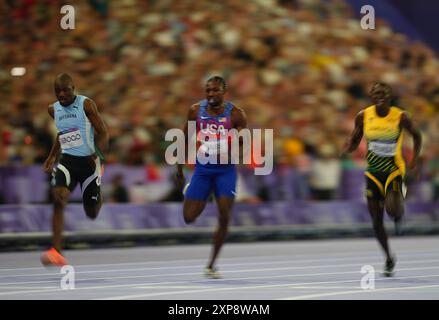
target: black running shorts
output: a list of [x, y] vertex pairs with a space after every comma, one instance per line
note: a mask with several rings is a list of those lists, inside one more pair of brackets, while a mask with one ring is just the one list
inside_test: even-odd
[[404, 183], [403, 178], [398, 170], [391, 173], [381, 172], [365, 172], [366, 180], [366, 194], [367, 198], [371, 199], [380, 200], [384, 200], [386, 195], [390, 189], [401, 193], [405, 199], [405, 187]]
[[99, 157], [95, 159], [91, 156], [74, 156], [66, 154], [62, 154], [59, 162], [54, 169], [52, 175], [52, 187], [58, 187], [63, 186], [68, 188], [72, 192], [78, 183], [80, 184], [82, 194], [83, 204], [89, 206], [94, 206], [100, 203], [101, 191], [100, 187], [101, 183], [101, 166]]

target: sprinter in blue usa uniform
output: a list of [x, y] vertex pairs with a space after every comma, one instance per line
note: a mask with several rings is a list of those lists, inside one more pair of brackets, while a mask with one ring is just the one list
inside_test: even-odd
[[52, 248], [41, 255], [41, 260], [44, 265], [66, 265], [68, 261], [61, 255], [63, 225], [64, 219], [64, 210], [70, 194], [79, 182], [81, 189], [84, 209], [88, 218], [93, 219], [97, 217], [102, 204], [102, 198], [100, 189], [101, 179], [101, 166], [102, 154], [108, 147], [109, 136], [107, 128], [100, 114], [94, 101], [84, 96], [74, 94], [75, 89], [72, 78], [67, 74], [63, 73], [56, 77], [54, 85], [55, 93], [58, 100], [48, 107], [48, 113], [54, 119], [58, 132], [57, 138], [43, 166], [44, 171], [48, 173], [52, 172], [53, 215], [52, 220]]
[[[223, 78], [216, 76], [208, 80], [205, 87], [206, 99], [192, 105], [189, 111], [185, 128], [186, 141], [188, 145], [188, 121], [196, 121], [197, 151], [195, 170], [191, 180], [184, 190], [185, 197], [183, 207], [184, 220], [187, 224], [194, 222], [204, 209], [210, 195], [214, 193], [219, 213], [219, 224], [213, 239], [213, 250], [204, 274], [209, 278], [217, 278], [221, 277], [214, 265], [226, 236], [236, 193], [236, 187], [237, 175], [235, 165], [231, 163], [230, 145], [230, 135], [227, 134], [230, 129], [240, 130], [247, 127], [246, 113], [240, 108], [224, 100], [224, 95], [226, 91], [226, 83]], [[179, 164], [177, 168], [177, 181], [181, 188], [184, 184], [183, 165]], [[206, 154], [210, 160], [206, 162]], [[210, 161], [213, 157], [217, 161]]]

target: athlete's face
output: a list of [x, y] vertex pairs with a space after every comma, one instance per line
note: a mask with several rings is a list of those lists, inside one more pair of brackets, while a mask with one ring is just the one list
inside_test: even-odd
[[222, 105], [223, 101], [224, 91], [223, 87], [221, 83], [217, 81], [211, 81], [206, 84], [206, 98], [207, 100], [209, 105], [214, 108], [218, 108]]
[[72, 83], [63, 82], [55, 81], [55, 87], [54, 85], [55, 90], [55, 94], [58, 100], [61, 104], [62, 105], [66, 106], [72, 103], [74, 99], [74, 87]]
[[389, 104], [391, 97], [390, 90], [386, 87], [381, 85], [377, 85], [372, 88], [371, 93], [370, 95], [373, 102], [378, 106], [386, 106]]

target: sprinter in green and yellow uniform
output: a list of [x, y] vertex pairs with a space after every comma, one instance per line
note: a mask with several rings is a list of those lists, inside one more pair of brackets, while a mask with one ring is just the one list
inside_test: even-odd
[[413, 136], [414, 155], [407, 167], [411, 170], [415, 170], [417, 165], [422, 143], [421, 135], [406, 112], [399, 108], [390, 104], [392, 95], [390, 87], [386, 84], [378, 82], [373, 85], [370, 96], [374, 104], [364, 109], [357, 114], [355, 121], [355, 127], [344, 148], [343, 154], [352, 152], [357, 148], [364, 134], [367, 141], [367, 168], [365, 173], [367, 184], [367, 197], [368, 207], [373, 223], [375, 234], [386, 255], [386, 261], [384, 273], [387, 277], [392, 275], [396, 260], [390, 252], [386, 232], [384, 227], [383, 218], [384, 209], [395, 222], [397, 227], [404, 213], [404, 196], [403, 185], [406, 173], [406, 165], [402, 155], [402, 145], [404, 129]]

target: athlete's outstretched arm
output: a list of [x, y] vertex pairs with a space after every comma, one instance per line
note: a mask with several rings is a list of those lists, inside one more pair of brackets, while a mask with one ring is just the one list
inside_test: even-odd
[[363, 126], [364, 115], [363, 111], [362, 111], [357, 114], [357, 115], [355, 119], [355, 126], [350, 136], [346, 142], [342, 150], [342, 155], [345, 155], [346, 153], [350, 153], [357, 149], [357, 148], [360, 143], [363, 136]]
[[404, 112], [401, 116], [401, 118], [400, 122], [401, 128], [405, 129], [411, 134], [413, 138], [414, 150], [414, 154], [409, 164], [409, 169], [414, 169], [416, 168], [421, 150], [422, 144], [422, 137], [420, 131], [415, 125], [407, 113]]
[[109, 135], [107, 127], [102, 118], [100, 114], [94, 101], [90, 99], [86, 99], [84, 102], [84, 108], [86, 115], [90, 121], [97, 135], [96, 139], [96, 143], [101, 152], [106, 152], [108, 148], [109, 140]]
[[[59, 134], [57, 134], [56, 139], [54, 143], [48, 156], [43, 165], [43, 168], [44, 172], [49, 173], [52, 171], [53, 166], [57, 159], [59, 155], [61, 149], [60, 147], [60, 143], [58, 138]], [[49, 115], [53, 118], [54, 118], [54, 110], [53, 105], [49, 105], [48, 110]]]
[[[191, 121], [196, 121], [197, 117], [197, 113], [198, 107], [196, 104], [191, 106], [188, 112], [183, 131], [185, 135], [185, 159], [188, 159], [189, 145], [189, 140], [193, 137], [189, 137], [188, 128], [188, 122]], [[184, 184], [183, 164], [177, 164], [177, 171], [176, 176], [178, 187], [183, 190]]]

